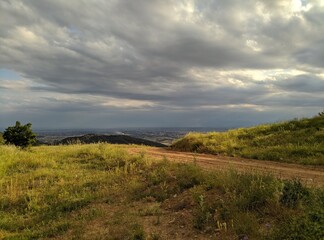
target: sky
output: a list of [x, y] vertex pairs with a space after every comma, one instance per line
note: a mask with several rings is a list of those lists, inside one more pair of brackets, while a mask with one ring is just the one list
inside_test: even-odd
[[271, 1], [239, 0], [138, 0], [134, 1], [124, 0], [0, 0], [0, 129], [12, 125], [18, 120], [24, 123], [31, 122], [34, 128], [103, 128], [126, 127], [211, 127], [228, 128], [280, 121], [294, 118], [311, 117], [324, 110], [324, 0], [275, 0]]

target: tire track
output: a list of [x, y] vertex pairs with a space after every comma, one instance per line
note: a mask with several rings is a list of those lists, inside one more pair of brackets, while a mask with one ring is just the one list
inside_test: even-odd
[[[204, 169], [207, 170], [218, 170], [225, 171], [231, 169], [243, 172], [253, 172], [270, 173], [282, 179], [289, 179], [298, 178], [306, 184], [314, 186], [324, 186], [324, 168], [322, 167], [307, 166], [296, 164], [283, 163], [271, 161], [258, 160], [238, 158], [239, 157], [229, 157], [217, 155], [203, 154], [173, 151], [165, 148], [147, 147], [144, 151], [147, 155], [157, 159], [161, 159], [166, 158], [171, 161], [179, 162], [192, 163], [194, 162]], [[129, 153], [138, 153], [143, 152], [143, 148], [130, 147], [128, 149]]]

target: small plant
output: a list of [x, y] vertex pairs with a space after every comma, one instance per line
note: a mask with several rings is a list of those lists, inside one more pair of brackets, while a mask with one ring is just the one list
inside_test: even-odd
[[140, 215], [145, 216], [157, 216], [161, 214], [160, 203], [154, 203], [140, 211]]
[[194, 212], [194, 227], [200, 230], [204, 229], [206, 225], [212, 221], [213, 211], [207, 206], [204, 194], [204, 192], [203, 188], [199, 187], [193, 187], [190, 191], [194, 200], [198, 205], [195, 211]]
[[203, 195], [201, 195], [199, 196], [198, 205], [198, 209], [195, 211], [194, 216], [195, 216], [194, 221], [194, 227], [201, 230], [205, 227], [205, 223], [206, 224], [212, 219], [212, 215], [209, 211], [205, 204]]
[[131, 226], [132, 235], [131, 238], [133, 240], [144, 240], [146, 239], [145, 235], [146, 235], [142, 226], [138, 224], [135, 224]]
[[282, 195], [280, 199], [280, 203], [288, 207], [292, 208], [296, 208], [300, 202], [301, 200], [306, 199], [309, 195], [310, 194], [307, 188], [303, 186], [299, 179], [293, 179], [295, 180], [286, 181], [283, 188]]
[[150, 235], [150, 239], [153, 240], [159, 240], [160, 238], [159, 234], [153, 233]]

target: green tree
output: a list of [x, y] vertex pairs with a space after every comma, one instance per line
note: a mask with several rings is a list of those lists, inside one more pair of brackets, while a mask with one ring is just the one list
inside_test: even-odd
[[31, 126], [33, 125], [30, 123], [25, 124], [27, 125], [23, 125], [18, 121], [17, 120], [15, 126], [11, 126], [6, 129], [3, 134], [3, 138], [4, 138], [6, 144], [13, 144], [20, 147], [24, 148], [36, 143], [36, 136], [32, 131]]
[[317, 114], [322, 117], [324, 117], [324, 111], [320, 112]]

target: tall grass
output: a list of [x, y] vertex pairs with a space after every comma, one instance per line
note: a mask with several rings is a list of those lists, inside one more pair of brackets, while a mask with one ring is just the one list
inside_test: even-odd
[[320, 239], [324, 231], [324, 190], [307, 188], [297, 180], [284, 182], [271, 176], [257, 173], [238, 173], [234, 171], [218, 172], [204, 172], [194, 164], [174, 164], [165, 159], [161, 161], [154, 160], [145, 154], [145, 147], [141, 147], [143, 152], [131, 156], [127, 151], [128, 146], [121, 146], [105, 144], [87, 145], [49, 146], [33, 147], [27, 151], [10, 146], [0, 146], [0, 239], [175, 239], [189, 239], [195, 235], [202, 239], [209, 238], [236, 239], [240, 235], [246, 235], [251, 239]]
[[298, 120], [294, 120], [281, 123], [262, 125], [250, 128], [243, 128], [231, 130], [225, 132], [197, 133], [190, 133], [181, 139], [172, 144], [171, 148], [176, 150], [197, 152], [202, 153], [220, 154], [230, 156], [236, 156], [264, 160], [268, 160], [315, 165], [324, 165], [324, 116], [319, 116], [313, 118]]
[[0, 145], [3, 145], [5, 141], [4, 140], [3, 135], [0, 131]]

